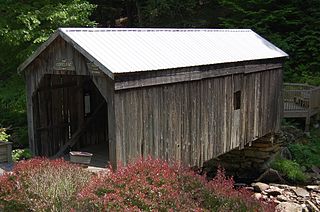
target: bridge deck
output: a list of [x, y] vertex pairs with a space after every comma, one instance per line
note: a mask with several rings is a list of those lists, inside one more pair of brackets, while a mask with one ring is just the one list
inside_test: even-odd
[[284, 89], [283, 93], [284, 97], [284, 118], [305, 118], [306, 120], [305, 131], [309, 131], [310, 119], [313, 116], [320, 113], [320, 87], [311, 86], [306, 84], [288, 83], [284, 83]]

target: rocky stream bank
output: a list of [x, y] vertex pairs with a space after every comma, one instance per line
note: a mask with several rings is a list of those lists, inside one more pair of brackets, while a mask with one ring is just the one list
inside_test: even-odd
[[276, 203], [276, 211], [281, 212], [300, 212], [304, 211], [307, 212], [320, 211], [320, 185], [309, 185], [301, 187], [297, 186], [292, 186], [284, 184], [278, 184], [272, 183], [268, 184], [260, 182], [256, 182], [251, 184], [251, 186], [246, 186], [246, 190], [247, 189], [254, 192], [253, 197], [257, 199]]

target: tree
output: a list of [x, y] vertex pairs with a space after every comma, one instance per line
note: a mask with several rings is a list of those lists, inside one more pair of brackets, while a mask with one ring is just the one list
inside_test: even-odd
[[21, 76], [18, 75], [16, 70], [19, 64], [24, 60], [43, 42], [59, 27], [95, 26], [95, 22], [91, 21], [89, 18], [95, 6], [84, 0], [0, 0], [0, 66], [0, 125], [6, 126], [11, 125], [15, 127], [19, 126], [20, 134], [18, 140], [23, 140], [22, 137], [25, 137], [26, 129], [25, 96], [24, 83]]
[[[10, 56], [9, 60], [13, 60], [11, 53], [12, 54], [17, 56], [14, 58], [17, 62], [21, 62], [24, 59], [43, 42], [59, 27], [74, 26], [93, 26], [95, 23], [89, 20], [90, 15], [95, 6], [85, 1], [79, 0], [38, 0], [34, 1], [28, 0], [2, 0], [0, 7], [0, 16], [2, 17], [0, 20], [0, 38], [1, 36], [0, 44], [2, 47], [6, 47], [7, 51], [1, 52], [4, 59], [9, 52]], [[7, 63], [10, 61], [3, 59], [2, 63]]]
[[251, 1], [243, 0], [236, 1], [230, 0], [219, 0], [219, 3], [225, 8], [225, 12], [224, 16], [220, 18], [222, 22], [221, 26], [227, 28], [250, 28], [265, 37], [272, 42], [285, 51], [290, 55], [290, 60], [287, 61], [285, 68], [285, 80], [290, 81], [297, 81], [320, 85], [320, 0], [307, 0], [303, 1], [299, 0], [249, 0]]

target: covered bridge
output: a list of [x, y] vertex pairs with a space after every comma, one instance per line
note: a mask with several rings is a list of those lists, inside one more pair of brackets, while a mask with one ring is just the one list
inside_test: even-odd
[[105, 144], [105, 153], [113, 165], [118, 161], [127, 162], [136, 157], [150, 155], [168, 160], [179, 160], [189, 165], [201, 165], [205, 161], [236, 148], [242, 148], [247, 144], [267, 134], [278, 131], [283, 108], [282, 101], [282, 65], [287, 54], [251, 30], [244, 29], [162, 29], [62, 28], [56, 31], [36, 52], [18, 68], [25, 74], [27, 90], [28, 127], [30, 148], [35, 155], [52, 156], [60, 156], [69, 150], [99, 143]]

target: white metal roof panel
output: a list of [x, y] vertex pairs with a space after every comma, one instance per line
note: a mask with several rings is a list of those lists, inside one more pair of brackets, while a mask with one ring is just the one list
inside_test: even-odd
[[287, 54], [251, 30], [249, 29], [160, 29], [101, 28], [60, 28], [59, 33], [65, 38], [70, 39], [77, 49], [79, 48], [107, 70], [113, 73], [120, 73], [155, 70], [205, 65], [272, 58], [287, 57]]

